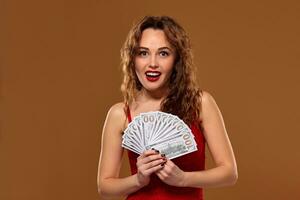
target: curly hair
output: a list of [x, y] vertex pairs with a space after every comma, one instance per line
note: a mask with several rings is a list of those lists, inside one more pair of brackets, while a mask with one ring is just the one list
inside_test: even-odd
[[134, 60], [143, 31], [148, 28], [158, 29], [163, 31], [168, 41], [176, 51], [176, 57], [172, 73], [169, 82], [169, 92], [166, 98], [161, 103], [161, 111], [176, 115], [182, 119], [187, 123], [190, 124], [200, 119], [201, 105], [201, 100], [202, 92], [196, 84], [195, 71], [193, 63], [193, 57], [191, 49], [190, 39], [184, 29], [173, 19], [167, 16], [146, 16], [132, 27], [121, 50], [121, 64], [124, 75], [123, 82], [121, 88], [124, 98], [124, 102], [127, 107], [135, 98], [137, 94], [142, 88], [142, 86], [135, 72]]

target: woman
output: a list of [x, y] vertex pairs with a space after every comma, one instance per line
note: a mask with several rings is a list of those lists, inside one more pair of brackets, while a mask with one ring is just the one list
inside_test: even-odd
[[[98, 188], [100, 195], [104, 197], [125, 196], [129, 199], [173, 199], [203, 199], [203, 193], [202, 188], [226, 186], [235, 184], [237, 177], [237, 168], [234, 155], [224, 124], [221, 114], [213, 98], [209, 93], [198, 88], [195, 81], [191, 49], [189, 39], [183, 28], [172, 18], [165, 16], [158, 17], [154, 16], [146, 16], [131, 29], [122, 49], [121, 54], [124, 77], [122, 88], [124, 96], [124, 102], [113, 105], [107, 115], [102, 134], [102, 145], [98, 173]], [[123, 153], [122, 142], [122, 133], [133, 118], [143, 112], [160, 111], [176, 115], [189, 125], [194, 135], [198, 150], [192, 153], [170, 160], [156, 150], [148, 150], [139, 155], [130, 151], [128, 153], [132, 175], [124, 178], [118, 178]], [[205, 170], [205, 142], [208, 146], [216, 165], [213, 169]]]

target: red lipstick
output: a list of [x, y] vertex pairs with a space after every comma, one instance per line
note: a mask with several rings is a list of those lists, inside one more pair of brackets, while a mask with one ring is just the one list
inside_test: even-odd
[[156, 71], [151, 71], [149, 70], [145, 72], [146, 78], [147, 80], [151, 82], [155, 82], [155, 81], [159, 80], [161, 73], [162, 72]]

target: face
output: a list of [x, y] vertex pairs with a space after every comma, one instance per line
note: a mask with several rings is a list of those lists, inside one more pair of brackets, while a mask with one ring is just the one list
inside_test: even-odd
[[149, 28], [143, 31], [135, 59], [135, 71], [139, 80], [145, 90], [152, 91], [163, 90], [168, 88], [168, 84], [172, 71], [175, 59], [175, 51], [168, 42], [164, 33], [162, 30]]

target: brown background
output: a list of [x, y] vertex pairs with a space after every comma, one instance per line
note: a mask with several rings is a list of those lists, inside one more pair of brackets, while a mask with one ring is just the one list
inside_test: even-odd
[[[109, 106], [123, 99], [119, 90], [122, 78], [119, 62], [119, 50], [133, 22], [146, 14], [158, 15], [163, 14], [172, 16], [182, 24], [190, 35], [194, 50], [195, 62], [198, 67], [198, 78], [202, 88], [210, 92], [215, 98], [224, 116], [226, 125], [236, 156], [239, 172], [239, 181], [234, 187], [205, 190], [206, 199], [212, 200], [225, 199], [236, 200], [265, 199], [279, 200], [284, 199], [295, 200], [300, 198], [299, 159], [299, 122], [300, 114], [299, 109], [300, 41], [299, 37], [300, 3], [289, 1], [183, 1], [87, 1], [71, 0], [67, 1], [1, 0], [1, 25], [0, 29], [1, 37], [1, 116], [0, 153], [0, 200], [67, 200], [98, 199], [96, 183], [96, 178], [102, 126]], [[123, 177], [128, 171], [128, 165], [124, 165], [122, 172]], [[212, 166], [208, 157], [208, 168]]]

